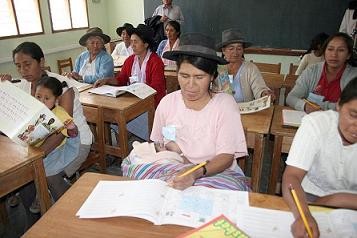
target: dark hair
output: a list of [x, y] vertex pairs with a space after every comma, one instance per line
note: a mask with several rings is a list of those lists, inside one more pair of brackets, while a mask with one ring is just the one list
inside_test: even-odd
[[181, 32], [180, 28], [180, 24], [176, 21], [172, 20], [173, 21], [168, 21], [165, 27], [166, 30], [166, 26], [169, 25], [173, 27], [178, 34], [178, 38], [180, 36]]
[[67, 87], [67, 83], [65, 81], [61, 82], [56, 78], [55, 77], [43, 76], [36, 84], [36, 89], [38, 86], [42, 86], [51, 90], [53, 94], [53, 95], [57, 97], [62, 95], [64, 86], [65, 87]]
[[329, 43], [334, 39], [336, 38], [340, 38], [344, 40], [346, 44], [348, 51], [351, 56], [349, 60], [347, 60], [347, 63], [352, 64], [353, 58], [353, 41], [351, 37], [347, 34], [342, 32], [338, 32], [332, 35], [326, 40], [321, 49], [321, 53], [322, 51], [324, 55]]
[[342, 105], [351, 101], [355, 99], [357, 99], [357, 77], [355, 77], [348, 83], [342, 91], [339, 102], [339, 105], [342, 106]]
[[209, 74], [209, 75], [213, 75], [215, 79], [218, 75], [217, 68], [217, 62], [213, 60], [212, 60], [197, 56], [184, 55], [180, 55], [182, 56], [179, 56], [176, 62], [177, 62], [177, 70], [179, 70], [183, 62], [187, 62], [191, 64], [197, 68]]
[[30, 56], [37, 61], [40, 62], [43, 57], [44, 59], [44, 54], [40, 46], [33, 42], [24, 42], [19, 45], [12, 51], [12, 56], [14, 61], [14, 58], [15, 54], [19, 53], [23, 53]]
[[310, 46], [306, 53], [303, 55], [311, 53], [313, 50], [318, 52], [319, 55], [322, 55], [321, 49], [323, 45], [326, 40], [327, 38], [328, 40], [329, 35], [324, 32], [321, 32], [313, 37], [311, 41]]

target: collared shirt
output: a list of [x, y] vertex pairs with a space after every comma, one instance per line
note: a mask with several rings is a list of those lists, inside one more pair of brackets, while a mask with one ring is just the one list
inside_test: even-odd
[[181, 10], [179, 6], [172, 4], [170, 5], [172, 6], [167, 7], [166, 8], [164, 4], [160, 5], [154, 10], [153, 16], [159, 15], [162, 16], [166, 16], [170, 19], [168, 20], [174, 20], [180, 23], [181, 25], [184, 21], [184, 18]]

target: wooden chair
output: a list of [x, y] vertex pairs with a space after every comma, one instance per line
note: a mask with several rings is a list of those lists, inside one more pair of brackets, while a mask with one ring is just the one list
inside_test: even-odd
[[286, 89], [285, 90], [284, 95], [284, 106], [285, 104], [286, 98], [288, 94], [292, 89], [295, 85], [295, 83], [297, 79], [299, 76], [300, 75], [291, 74], [287, 74], [283, 83], [282, 88]]
[[266, 63], [261, 63], [250, 61], [252, 62], [257, 66], [261, 73], [262, 72], [266, 72], [280, 74], [281, 68], [281, 63], [276, 64]]
[[104, 154], [104, 129], [103, 112], [102, 108], [99, 108], [87, 106], [83, 106], [83, 112], [94, 136], [94, 140], [91, 147], [91, 150], [85, 162], [80, 167], [79, 171], [83, 171], [93, 165], [95, 165], [100, 168], [101, 172], [106, 170], [106, 162]]
[[180, 87], [178, 81], [178, 77], [176, 71], [165, 72], [165, 76], [166, 88], [167, 94], [168, 94], [175, 91], [180, 89]]
[[298, 65], [294, 65], [293, 63], [290, 63], [289, 68], [289, 74], [294, 75], [298, 67]]
[[72, 72], [73, 70], [73, 66], [71, 57], [68, 57], [70, 58], [59, 60], [57, 60], [58, 70], [61, 75], [65, 72], [67, 71], [63, 70], [69, 68], [69, 72]]
[[265, 72], [261, 72], [262, 76], [266, 84], [274, 93], [276, 99], [275, 100], [274, 104], [277, 105], [279, 104], [280, 94], [284, 81], [284, 77], [286, 77], [282, 74], [272, 73]]

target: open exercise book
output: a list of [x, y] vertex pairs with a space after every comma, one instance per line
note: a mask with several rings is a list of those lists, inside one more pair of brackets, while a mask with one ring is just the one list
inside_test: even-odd
[[245, 114], [257, 112], [265, 109], [270, 107], [271, 105], [271, 97], [269, 96], [264, 96], [264, 97], [248, 102], [244, 102], [238, 103], [240, 114]]
[[[237, 216], [237, 226], [248, 234], [249, 236], [258, 238], [273, 237], [280, 238], [292, 237], [291, 230], [290, 232], [291, 224], [295, 221], [292, 212], [267, 209], [245, 206], [247, 207], [240, 207]], [[339, 238], [337, 237], [351, 238], [357, 236], [357, 211], [341, 209], [337, 209], [325, 212], [311, 212], [318, 224], [321, 238]]]
[[24, 146], [36, 144], [51, 134], [58, 131], [63, 127], [63, 123], [42, 103], [35, 98], [25, 92], [8, 81], [0, 82], [0, 131], [2, 132], [15, 142]]
[[108, 96], [112, 97], [116, 97], [127, 92], [131, 93], [140, 98], [141, 99], [143, 99], [151, 95], [156, 93], [156, 90], [144, 83], [135, 83], [128, 86], [115, 86], [103, 85], [103, 86], [91, 89], [88, 92], [96, 94]]
[[206, 223], [219, 215], [223, 214], [235, 223], [238, 205], [249, 206], [248, 192], [244, 192], [214, 189], [197, 186], [190, 187], [182, 191], [171, 188], [166, 182], [155, 179], [149, 179], [147, 180], [123, 181], [100, 181], [76, 214], [80, 218], [100, 218], [120, 216], [131, 216], [145, 219], [152, 222], [156, 225], [167, 224], [174, 224], [192, 227], [197, 227]]
[[301, 123], [302, 119], [305, 115], [308, 115], [303, 111], [301, 111], [284, 109], [282, 111], [282, 115], [283, 125], [286, 126], [299, 127]]

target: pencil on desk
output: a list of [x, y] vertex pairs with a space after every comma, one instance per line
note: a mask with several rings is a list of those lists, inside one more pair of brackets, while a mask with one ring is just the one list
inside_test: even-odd
[[310, 227], [307, 221], [305, 214], [302, 209], [301, 205], [295, 190], [294, 189], [290, 183], [290, 186], [289, 186], [292, 196], [297, 207], [300, 215], [302, 219], [306, 230], [308, 234], [309, 238], [311, 238], [313, 237], [311, 228]]
[[180, 175], [178, 176], [181, 177], [185, 176], [187, 175], [206, 165], [207, 163], [207, 161], [203, 162], [193, 167], [187, 171]]
[[304, 99], [302, 100], [311, 106], [316, 109], [321, 109], [321, 107], [317, 104], [311, 102], [306, 99]]

